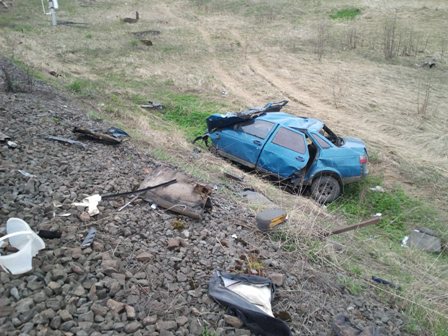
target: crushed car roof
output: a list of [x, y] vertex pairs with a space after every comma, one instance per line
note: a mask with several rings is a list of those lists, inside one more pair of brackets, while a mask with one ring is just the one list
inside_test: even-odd
[[256, 118], [258, 119], [280, 124], [288, 127], [297, 129], [318, 130], [322, 129], [324, 125], [322, 121], [314, 118], [301, 117], [282, 112], [269, 112]]

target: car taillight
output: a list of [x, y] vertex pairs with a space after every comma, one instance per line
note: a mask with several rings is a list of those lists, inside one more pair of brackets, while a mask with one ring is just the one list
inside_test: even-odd
[[359, 161], [360, 159], [360, 164], [367, 164], [368, 160], [367, 156], [361, 155]]

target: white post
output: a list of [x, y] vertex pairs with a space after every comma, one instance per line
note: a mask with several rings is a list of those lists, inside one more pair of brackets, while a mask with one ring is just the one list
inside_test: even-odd
[[57, 25], [56, 10], [54, 10], [58, 7], [57, 2], [57, 0], [49, 0], [49, 4], [51, 16], [52, 22], [52, 26], [56, 26]]

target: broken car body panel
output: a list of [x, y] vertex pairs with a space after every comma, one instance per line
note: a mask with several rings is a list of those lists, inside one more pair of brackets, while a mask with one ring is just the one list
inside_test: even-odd
[[331, 176], [339, 182], [342, 191], [342, 184], [356, 181], [367, 175], [367, 151], [363, 140], [351, 137], [340, 138], [334, 133], [321, 121], [314, 118], [300, 117], [278, 111], [287, 103], [283, 103], [274, 113], [264, 111], [269, 104], [261, 108], [256, 108], [237, 113], [219, 114], [214, 114], [207, 118], [208, 131], [207, 136], [211, 139], [214, 149], [221, 155], [246, 166], [287, 180], [296, 186], [301, 185], [312, 185], [316, 178], [323, 175]]

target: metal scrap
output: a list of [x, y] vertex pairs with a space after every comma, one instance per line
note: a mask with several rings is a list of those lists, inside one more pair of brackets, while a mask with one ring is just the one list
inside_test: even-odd
[[72, 144], [70, 145], [75, 145], [83, 149], [86, 149], [87, 147], [85, 144], [79, 141], [71, 139], [69, 139], [57, 136], [48, 136], [44, 139], [51, 140], [63, 143]]

